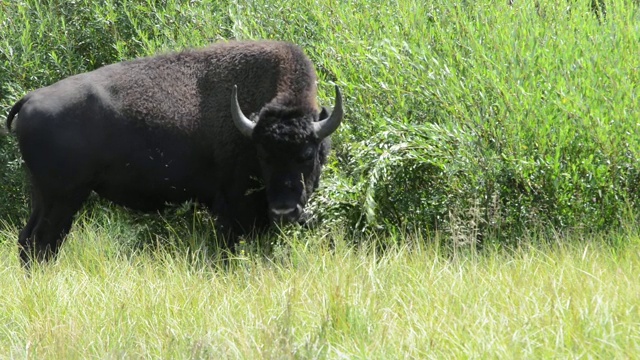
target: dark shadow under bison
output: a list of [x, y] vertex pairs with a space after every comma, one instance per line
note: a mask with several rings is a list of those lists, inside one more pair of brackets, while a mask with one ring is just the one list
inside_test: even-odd
[[329, 137], [339, 126], [343, 117], [341, 93], [336, 85], [335, 109], [330, 113], [317, 105], [317, 78], [313, 65], [298, 46], [287, 43], [270, 41], [220, 42], [209, 47], [112, 64], [90, 72], [73, 76], [27, 94], [12, 107], [7, 118], [7, 128], [15, 132], [32, 186], [32, 211], [27, 223], [19, 235], [20, 258], [27, 267], [33, 259], [40, 261], [54, 257], [71, 226], [74, 216], [92, 191], [118, 204], [141, 211], [159, 211], [167, 204], [193, 200], [206, 205], [215, 215], [229, 247], [240, 235], [264, 230], [273, 222], [294, 222], [300, 219], [309, 196], [317, 188], [322, 167], [329, 152]]

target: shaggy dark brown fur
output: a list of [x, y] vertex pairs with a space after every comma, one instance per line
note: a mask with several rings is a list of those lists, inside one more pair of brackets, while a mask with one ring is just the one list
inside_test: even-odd
[[[33, 254], [42, 259], [54, 254], [71, 225], [72, 219], [91, 191], [120, 204], [143, 211], [156, 211], [170, 203], [194, 200], [207, 204], [219, 217], [219, 223], [235, 236], [264, 228], [272, 221], [296, 221], [302, 214], [302, 209], [312, 191], [317, 187], [320, 171], [329, 150], [329, 139], [316, 137], [312, 123], [322, 120], [317, 101], [316, 74], [312, 64], [299, 47], [288, 43], [268, 41], [219, 43], [207, 48], [162, 55], [109, 65], [88, 73], [76, 75], [30, 93], [15, 104], [8, 115], [7, 126], [11, 130], [13, 118], [19, 116], [13, 127], [33, 185], [32, 215], [19, 237], [22, 259], [26, 264]], [[240, 133], [232, 121], [230, 99], [233, 85], [237, 85], [239, 107], [257, 122], [250, 139]], [[256, 178], [264, 182], [266, 190], [248, 191], [259, 187]]]

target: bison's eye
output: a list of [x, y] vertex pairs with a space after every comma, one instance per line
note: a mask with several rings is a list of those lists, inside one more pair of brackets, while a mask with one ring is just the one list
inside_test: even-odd
[[304, 163], [312, 161], [314, 158], [315, 153], [313, 148], [309, 147], [299, 154], [296, 160], [300, 163]]
[[270, 163], [271, 161], [271, 156], [265, 153], [262, 153], [258, 155], [259, 160], [265, 163]]

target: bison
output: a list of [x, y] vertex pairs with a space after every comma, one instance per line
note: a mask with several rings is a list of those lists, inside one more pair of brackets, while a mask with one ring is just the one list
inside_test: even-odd
[[300, 221], [307, 199], [318, 186], [321, 169], [326, 161], [330, 147], [329, 137], [339, 126], [344, 116], [340, 89], [335, 86], [335, 105], [331, 113], [317, 104], [317, 77], [312, 63], [299, 47], [290, 43], [273, 41], [231, 41], [214, 44], [202, 49], [193, 49], [107, 65], [96, 70], [69, 77], [54, 84], [28, 93], [11, 108], [7, 120], [7, 128], [15, 133], [31, 184], [32, 213], [19, 235], [20, 258], [26, 267], [34, 259], [41, 261], [54, 257], [71, 226], [74, 217], [92, 191], [102, 197], [129, 208], [149, 212], [161, 210], [168, 204], [193, 201], [206, 205], [217, 218], [217, 225], [226, 230], [227, 239], [268, 228], [271, 223]]

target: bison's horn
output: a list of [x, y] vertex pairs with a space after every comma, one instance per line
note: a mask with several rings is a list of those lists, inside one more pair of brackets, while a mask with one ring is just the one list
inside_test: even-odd
[[245, 116], [240, 108], [237, 97], [237, 85], [234, 85], [232, 92], [231, 101], [231, 112], [233, 119], [235, 125], [240, 132], [247, 137], [251, 138], [255, 124]]
[[335, 89], [336, 93], [335, 102], [335, 106], [332, 112], [328, 118], [319, 121], [314, 123], [314, 130], [317, 136], [321, 139], [325, 138], [333, 133], [337, 129], [341, 122], [344, 114], [342, 104], [342, 96], [339, 88], [336, 84]]

